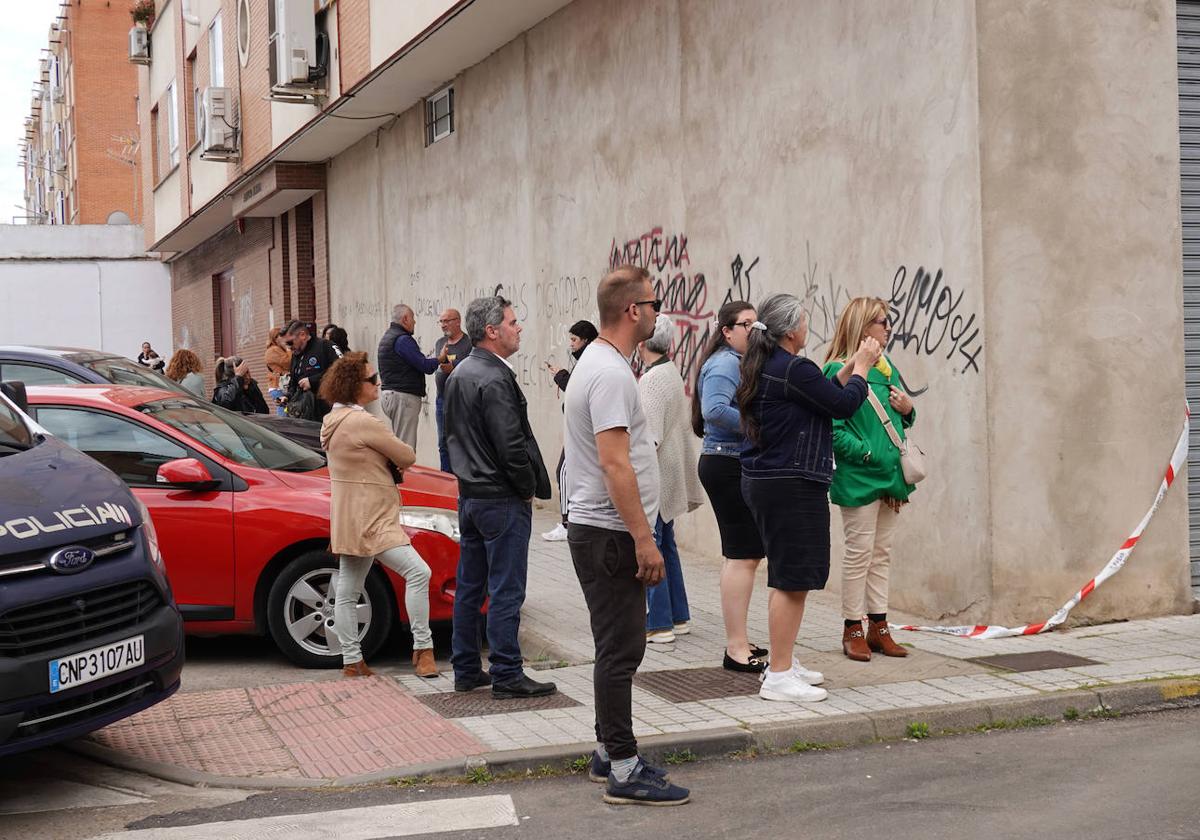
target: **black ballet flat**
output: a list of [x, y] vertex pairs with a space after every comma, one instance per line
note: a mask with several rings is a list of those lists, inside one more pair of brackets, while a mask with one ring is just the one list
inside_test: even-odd
[[752, 645], [749, 648], [751, 656], [761, 659], [766, 659], [770, 652], [764, 648]]
[[747, 663], [740, 663], [730, 657], [727, 650], [724, 655], [723, 664], [723, 668], [727, 670], [743, 673], [760, 674], [765, 670], [768, 664], [767, 660], [752, 656], [749, 658]]

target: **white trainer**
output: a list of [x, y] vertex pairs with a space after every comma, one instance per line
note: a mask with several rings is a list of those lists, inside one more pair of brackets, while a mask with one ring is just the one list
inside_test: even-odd
[[673, 631], [664, 629], [664, 630], [653, 631], [647, 632], [646, 637], [647, 644], [669, 644], [675, 642], [676, 638]]
[[792, 670], [781, 673], [777, 673], [766, 670], [759, 693], [760, 698], [771, 701], [810, 702], [817, 702], [825, 700], [829, 694], [824, 689], [804, 683]]
[[824, 677], [822, 673], [817, 671], [807, 669], [799, 662], [798, 658], [792, 657], [793, 672], [802, 681], [811, 686], [816, 686], [824, 683]]
[[683, 622], [675, 623], [673, 627], [673, 632], [677, 635], [686, 635], [691, 633], [690, 622], [684, 620]]
[[560, 522], [551, 531], [541, 534], [544, 541], [565, 541], [568, 537], [568, 531]]

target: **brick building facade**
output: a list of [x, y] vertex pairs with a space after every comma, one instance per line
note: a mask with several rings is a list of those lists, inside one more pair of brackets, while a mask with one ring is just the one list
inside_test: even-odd
[[93, 0], [74, 0], [61, 6], [61, 17], [51, 28], [31, 113], [25, 124], [24, 151], [26, 220], [31, 223], [68, 224], [102, 224], [112, 221], [140, 224], [143, 207], [140, 178], [137, 72], [127, 61], [127, 39], [131, 21], [127, 4]]

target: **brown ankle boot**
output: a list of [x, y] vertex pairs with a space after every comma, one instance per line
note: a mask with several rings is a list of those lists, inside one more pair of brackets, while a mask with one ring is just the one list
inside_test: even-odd
[[871, 651], [880, 652], [886, 656], [897, 657], [908, 657], [908, 650], [896, 642], [890, 633], [887, 621], [874, 621], [868, 620], [867, 643]]
[[843, 635], [843, 650], [846, 656], [852, 660], [865, 662], [871, 660], [871, 653], [865, 638], [861, 624], [845, 627]]
[[413, 663], [415, 670], [417, 676], [425, 678], [435, 678], [440, 675], [435, 662], [434, 653], [432, 649], [422, 649], [413, 651]]
[[342, 672], [345, 677], [351, 678], [358, 677], [369, 677], [375, 674], [366, 664], [364, 660], [360, 660], [344, 667]]

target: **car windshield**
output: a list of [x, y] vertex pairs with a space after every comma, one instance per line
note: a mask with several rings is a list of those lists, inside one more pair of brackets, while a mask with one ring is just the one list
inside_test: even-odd
[[29, 449], [34, 443], [33, 437], [28, 427], [20, 415], [3, 400], [0, 400], [0, 456]]
[[325, 466], [325, 459], [320, 455], [246, 419], [239, 414], [187, 397], [154, 401], [138, 406], [141, 412], [163, 422], [233, 461], [246, 466], [305, 473]]
[[108, 381], [120, 385], [147, 386], [175, 392], [186, 393], [180, 384], [159, 373], [123, 357], [86, 357], [82, 356], [72, 360], [93, 371]]

